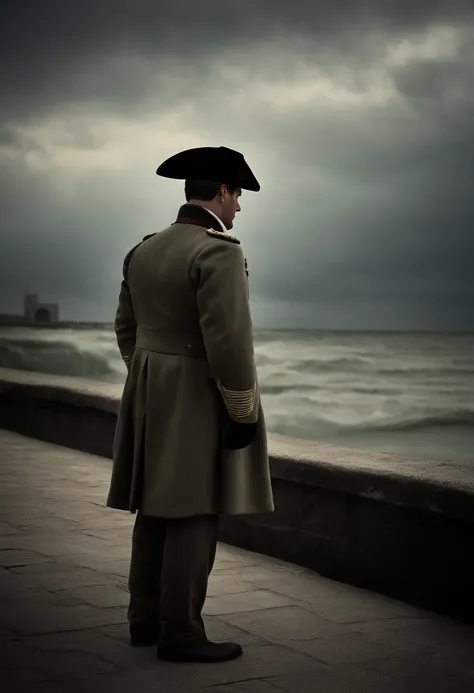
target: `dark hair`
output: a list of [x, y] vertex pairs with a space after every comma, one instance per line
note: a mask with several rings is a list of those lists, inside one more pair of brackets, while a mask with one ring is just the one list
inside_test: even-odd
[[[214, 181], [202, 180], [193, 180], [186, 179], [185, 184], [185, 193], [186, 201], [193, 199], [205, 201], [213, 200], [219, 192], [220, 188], [223, 183]], [[226, 184], [231, 195], [236, 190], [237, 186], [231, 186]]]

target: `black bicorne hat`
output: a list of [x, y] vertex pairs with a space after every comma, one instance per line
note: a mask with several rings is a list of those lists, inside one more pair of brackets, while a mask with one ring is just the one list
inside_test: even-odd
[[260, 191], [260, 186], [242, 154], [234, 150], [222, 147], [201, 147], [185, 150], [170, 157], [159, 166], [156, 172], [160, 177], [185, 180], [206, 180], [220, 182], [247, 190], [256, 192]]

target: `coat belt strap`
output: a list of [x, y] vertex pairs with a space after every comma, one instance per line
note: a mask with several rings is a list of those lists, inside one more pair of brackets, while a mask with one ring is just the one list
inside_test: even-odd
[[149, 351], [157, 353], [195, 357], [206, 357], [206, 352], [203, 340], [201, 335], [165, 331], [142, 327], [138, 326], [136, 333], [136, 347]]

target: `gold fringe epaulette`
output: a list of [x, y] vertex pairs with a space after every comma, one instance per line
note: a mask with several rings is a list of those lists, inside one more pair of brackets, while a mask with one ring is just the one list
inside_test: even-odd
[[223, 232], [216, 231], [215, 229], [209, 228], [210, 229], [206, 229], [207, 234], [213, 237], [219, 238], [233, 243], [240, 244], [240, 240], [237, 238], [227, 233]]
[[251, 389], [242, 391], [235, 391], [227, 389], [219, 382], [218, 386], [222, 394], [229, 412], [232, 417], [236, 419], [248, 417], [252, 412], [255, 404], [256, 392], [257, 388], [255, 383]]

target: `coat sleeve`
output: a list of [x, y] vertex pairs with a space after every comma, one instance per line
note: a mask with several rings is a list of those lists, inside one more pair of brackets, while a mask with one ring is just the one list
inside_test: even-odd
[[212, 375], [221, 393], [230, 418], [237, 423], [254, 423], [258, 420], [259, 408], [259, 398], [256, 366], [254, 358], [253, 331], [249, 302], [248, 285], [244, 256], [240, 245], [217, 239], [208, 245], [197, 257], [194, 264], [197, 298], [201, 329]]
[[128, 371], [130, 368], [136, 343], [136, 321], [129, 287], [127, 281], [127, 270], [133, 249], [125, 259], [123, 267], [123, 279], [121, 285], [119, 296], [118, 305], [115, 318], [115, 332], [118, 346]]

